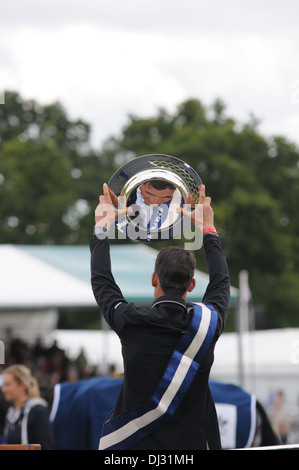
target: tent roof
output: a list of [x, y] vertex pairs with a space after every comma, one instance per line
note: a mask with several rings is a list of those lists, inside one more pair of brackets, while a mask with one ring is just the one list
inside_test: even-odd
[[[96, 306], [90, 284], [90, 255], [89, 246], [5, 245], [0, 245], [0, 280], [1, 284], [0, 297], [0, 309], [40, 308], [57, 307], [71, 307]], [[153, 302], [153, 289], [150, 282], [157, 251], [149, 246], [139, 243], [131, 245], [111, 245], [111, 259], [113, 274], [127, 301], [146, 304]], [[208, 275], [197, 270], [195, 275], [196, 281], [196, 289], [187, 295], [189, 301], [201, 300], [208, 283]], [[232, 287], [231, 300], [237, 300], [237, 289]]]

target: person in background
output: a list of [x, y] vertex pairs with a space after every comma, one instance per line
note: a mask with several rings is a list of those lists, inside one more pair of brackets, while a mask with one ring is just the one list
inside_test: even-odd
[[54, 446], [51, 425], [49, 419], [49, 414], [47, 402], [41, 398], [37, 381], [32, 375], [30, 369], [23, 365], [19, 364], [15, 364], [10, 366], [3, 371], [3, 378], [2, 391], [5, 399], [13, 404], [8, 408], [5, 419], [5, 424], [3, 436], [3, 443], [8, 444], [40, 444], [42, 450], [52, 450]]
[[289, 437], [290, 439], [291, 425], [291, 415], [287, 405], [286, 405], [283, 391], [279, 390], [274, 396], [270, 406], [268, 410], [269, 418], [274, 430], [279, 437], [282, 445], [290, 444]]

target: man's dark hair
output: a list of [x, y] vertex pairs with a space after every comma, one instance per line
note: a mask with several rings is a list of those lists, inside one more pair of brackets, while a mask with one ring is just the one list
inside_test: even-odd
[[179, 246], [170, 246], [162, 249], [157, 256], [155, 266], [155, 272], [159, 279], [162, 289], [166, 295], [173, 295], [182, 296], [187, 290], [194, 276], [194, 272], [196, 264], [196, 261], [193, 253], [184, 249]]
[[169, 189], [174, 190], [176, 189], [175, 185], [166, 181], [158, 180], [151, 180], [147, 182], [156, 189], [159, 190]]

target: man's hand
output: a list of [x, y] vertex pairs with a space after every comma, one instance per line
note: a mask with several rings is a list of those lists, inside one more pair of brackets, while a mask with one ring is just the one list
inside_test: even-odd
[[103, 227], [108, 230], [109, 230], [112, 224], [114, 224], [115, 220], [121, 216], [126, 214], [130, 208], [118, 209], [114, 206], [117, 206], [119, 202], [119, 199], [109, 187], [105, 182], [102, 189], [104, 194], [99, 196], [99, 203], [95, 211], [95, 227]]
[[203, 204], [203, 230], [208, 228], [213, 229], [215, 230], [214, 221], [214, 212], [212, 207], [211, 206], [211, 197], [206, 197], [205, 194], [205, 187], [204, 185], [200, 185], [199, 190], [200, 197], [199, 198], [199, 204]]
[[205, 187], [203, 184], [198, 187], [199, 191], [199, 203], [195, 205], [195, 209], [193, 211], [189, 211], [184, 208], [179, 208], [178, 211], [183, 215], [191, 219], [192, 223], [198, 228], [202, 230], [209, 228], [215, 230], [214, 223], [214, 212], [211, 206], [211, 198], [205, 196]]

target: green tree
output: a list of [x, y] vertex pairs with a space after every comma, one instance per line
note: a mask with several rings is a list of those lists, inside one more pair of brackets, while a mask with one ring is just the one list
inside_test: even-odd
[[50, 146], [30, 142], [22, 143], [16, 138], [2, 144], [0, 152], [1, 181], [0, 192], [1, 205], [0, 210], [2, 225], [0, 236], [0, 242], [27, 243], [64, 243], [69, 233], [69, 226], [63, 222], [63, 217], [67, 212], [70, 205], [73, 201], [74, 193], [69, 175], [71, 170], [70, 161]]
[[7, 91], [5, 94], [5, 104], [0, 106], [0, 142], [4, 142], [12, 139], [17, 138], [22, 142], [32, 141], [49, 145], [54, 145], [66, 156], [75, 158], [79, 154], [85, 154], [88, 150], [88, 146], [90, 131], [90, 125], [81, 120], [71, 121], [60, 102], [55, 102], [48, 105], [42, 105], [34, 100], [23, 99], [17, 92], [11, 92]]
[[0, 106], [0, 192], [1, 204], [0, 208], [1, 224], [0, 243], [85, 243], [90, 239], [93, 204], [92, 198], [96, 190], [96, 186], [100, 187], [102, 170], [98, 156], [91, 148], [89, 143], [90, 125], [80, 120], [70, 120], [61, 104], [57, 102], [43, 106], [33, 100], [24, 100], [17, 92], [5, 92], [5, 104]]

